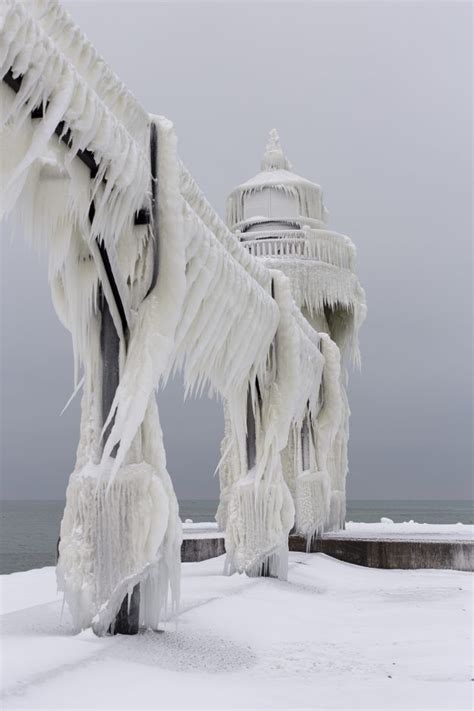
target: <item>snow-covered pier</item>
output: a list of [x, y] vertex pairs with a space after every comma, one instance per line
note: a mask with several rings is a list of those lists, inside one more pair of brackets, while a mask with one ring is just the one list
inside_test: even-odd
[[[349, 522], [345, 530], [333, 533], [326, 533], [312, 541], [309, 552], [314, 553], [324, 553], [341, 561], [374, 568], [399, 569], [450, 569], [464, 571], [474, 571], [474, 526], [459, 524], [450, 525], [426, 524], [412, 522], [396, 523], [386, 520], [379, 523], [359, 523]], [[182, 562], [198, 562], [222, 555], [225, 551], [224, 533], [218, 531], [216, 524], [210, 523], [184, 524], [183, 535]], [[305, 537], [291, 535], [289, 539], [289, 550], [297, 552], [307, 552], [307, 545]]]
[[179, 624], [165, 618], [160, 633], [145, 630], [136, 636], [95, 637], [89, 629], [76, 636], [70, 613], [57, 592], [54, 567], [0, 576], [0, 622], [6, 653], [2, 658], [0, 698], [4, 709], [124, 708], [211, 709], [335, 709], [471, 709], [470, 624], [472, 609], [472, 575], [452, 570], [381, 570], [356, 566], [322, 555], [289, 552], [288, 582], [238, 575], [222, 576], [223, 557], [183, 566], [182, 589]]

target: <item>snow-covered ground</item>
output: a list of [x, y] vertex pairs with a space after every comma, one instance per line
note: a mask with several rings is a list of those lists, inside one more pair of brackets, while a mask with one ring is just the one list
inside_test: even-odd
[[104, 708], [295, 709], [471, 709], [473, 687], [471, 670], [472, 574], [454, 571], [402, 571], [361, 568], [318, 554], [291, 553], [288, 582], [222, 575], [223, 558], [183, 565], [182, 609], [177, 630], [173, 622], [165, 623], [165, 633], [146, 632], [135, 637], [96, 638], [90, 631], [73, 636], [67, 611], [61, 624], [61, 600], [56, 593], [53, 567], [2, 576], [2, 699], [4, 708]]
[[[412, 521], [399, 523], [395, 523], [391, 519], [383, 518], [378, 523], [346, 522], [346, 530], [335, 533], [325, 534], [331, 537], [388, 539], [399, 540], [427, 540], [470, 541], [474, 540], [474, 526], [460, 523], [454, 524], [439, 524], [419, 523]], [[188, 538], [211, 537], [225, 534], [217, 532], [217, 524], [213, 522], [207, 522], [193, 523], [188, 519], [183, 525], [183, 535]]]

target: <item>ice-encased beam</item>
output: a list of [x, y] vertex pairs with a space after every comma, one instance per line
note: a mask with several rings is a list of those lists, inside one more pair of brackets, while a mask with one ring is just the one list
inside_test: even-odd
[[[91, 178], [95, 178], [99, 169], [99, 164], [96, 160], [94, 153], [90, 149], [77, 150], [76, 157], [89, 168], [91, 174]], [[56, 126], [55, 133], [59, 139], [70, 149], [72, 144], [71, 135], [71, 129], [67, 128], [63, 120]], [[20, 90], [24, 75], [14, 76], [11, 67], [2, 79], [17, 94]], [[150, 211], [146, 208], [142, 208], [135, 213], [134, 221], [135, 225], [143, 225], [150, 224], [151, 220]], [[47, 107], [40, 105], [32, 109], [31, 114], [31, 119], [38, 119], [43, 118]], [[105, 176], [103, 183], [107, 182]]]

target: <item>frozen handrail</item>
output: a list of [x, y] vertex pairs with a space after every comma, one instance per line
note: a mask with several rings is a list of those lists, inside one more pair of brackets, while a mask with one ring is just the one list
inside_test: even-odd
[[68, 13], [57, 0], [36, 0], [27, 4], [28, 12], [37, 19], [44, 32], [56, 45], [58, 49], [74, 66], [76, 70], [135, 139], [145, 145], [149, 123], [148, 113], [126, 86], [114, 72]]
[[[94, 182], [92, 192], [96, 197], [96, 214], [91, 227], [91, 238], [100, 235], [105, 242], [114, 243], [123, 228], [130, 224], [138, 212], [138, 224], [146, 223], [147, 219], [141, 208], [149, 209], [150, 177], [150, 166], [145, 144], [139, 145], [121, 122], [84, 80], [69, 61], [46, 35], [37, 20], [16, 0], [10, 0], [2, 20], [0, 35], [0, 74], [17, 95], [3, 110], [4, 125], [14, 115], [18, 124], [37, 107], [43, 106], [44, 119], [31, 144], [31, 149], [11, 176], [12, 182], [46, 150], [49, 139], [56, 133], [70, 150], [69, 157], [77, 156], [91, 168], [91, 177]], [[102, 191], [97, 190], [105, 177], [107, 182]]]

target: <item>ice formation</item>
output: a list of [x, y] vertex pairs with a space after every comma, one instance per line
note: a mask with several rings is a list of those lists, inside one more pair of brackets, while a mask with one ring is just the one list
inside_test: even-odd
[[[226, 425], [220, 467], [221, 497], [217, 518], [226, 535], [227, 569], [254, 575], [286, 576], [289, 531], [293, 528], [307, 538], [344, 524], [347, 462], [348, 408], [341, 355], [347, 351], [358, 362], [357, 333], [365, 314], [365, 297], [355, 274], [355, 250], [349, 238], [327, 230], [321, 188], [291, 172], [274, 131], [258, 176], [235, 190], [228, 201], [228, 225], [219, 218], [178, 156], [176, 138], [171, 122], [145, 112], [55, 0], [5, 0], [0, 20], [2, 183], [2, 213], [20, 220], [23, 233], [48, 249], [51, 292], [58, 317], [72, 335], [76, 385], [83, 383], [81, 427], [75, 468], [70, 478], [62, 527], [57, 575], [78, 629], [90, 626], [99, 634], [107, 633], [126, 595], [140, 585], [140, 624], [156, 629], [170, 593], [172, 609], [178, 607], [181, 530], [177, 503], [168, 470], [154, 391], [177, 369], [183, 372], [187, 391], [216, 393], [223, 399]], [[117, 342], [116, 365], [104, 361], [104, 337], [109, 312]], [[103, 399], [116, 366], [118, 379], [105, 412]]]
[[[174, 132], [167, 120], [149, 117], [114, 75], [56, 2], [21, 3], [13, 0], [3, 4], [0, 42], [2, 81], [2, 214], [13, 212], [26, 236], [48, 247], [51, 290], [58, 316], [72, 334], [76, 383], [84, 369], [81, 428], [75, 471], [71, 474], [61, 532], [58, 578], [78, 628], [92, 625], [99, 635], [107, 631], [128, 591], [139, 582], [141, 590], [140, 618], [143, 625], [156, 627], [170, 591], [172, 608], [178, 604], [181, 531], [177, 501], [168, 475], [154, 392], [173, 352], [175, 330], [181, 311], [185, 282], [184, 237], [180, 228], [179, 173]], [[102, 397], [101, 302], [105, 297], [120, 341], [120, 383], [111, 412], [111, 434], [100, 440], [105, 429]], [[150, 136], [153, 128], [157, 132], [160, 151], [155, 155], [161, 180], [160, 201], [148, 224], [136, 224], [138, 210], [151, 210]], [[162, 277], [154, 282], [154, 252], [159, 234]]]
[[[158, 180], [162, 182], [161, 198], [153, 223], [159, 237], [160, 277], [150, 291], [143, 291], [149, 280], [142, 285], [141, 299], [131, 321], [127, 351], [121, 368], [120, 381], [107, 419], [103, 426], [97, 411], [99, 373], [93, 373], [84, 386], [81, 438], [75, 470], [69, 484], [65, 515], [62, 521], [58, 579], [79, 626], [92, 625], [99, 634], [107, 631], [125, 595], [140, 582], [140, 620], [142, 625], [156, 628], [170, 588], [173, 610], [178, 606], [181, 529], [177, 502], [166, 466], [166, 460], [155, 397], [155, 389], [167, 367], [173, 350], [174, 338], [184, 295], [184, 238], [179, 217], [176, 141], [171, 123], [154, 116], [151, 124], [156, 128], [160, 149], [157, 157]], [[80, 593], [92, 585], [91, 604], [85, 605]], [[92, 362], [84, 361], [86, 377], [95, 366], [99, 357], [93, 357]], [[102, 449], [100, 439], [110, 420], [113, 425]], [[84, 563], [78, 563], [76, 550], [86, 552]], [[86, 351], [90, 355], [95, 349], [89, 347]]]
[[[299, 322], [308, 341], [318, 348], [319, 360], [306, 355], [308, 367], [300, 363], [298, 372], [302, 374], [298, 408], [294, 412], [280, 456], [285, 480], [292, 495], [295, 509], [294, 531], [310, 539], [326, 530], [338, 530], [344, 526], [349, 406], [345, 390], [347, 375], [342, 360], [347, 352], [354, 365], [360, 364], [358, 333], [366, 313], [365, 295], [355, 272], [356, 250], [350, 239], [327, 228], [327, 212], [320, 187], [295, 174], [282, 150], [276, 130], [271, 130], [260, 173], [235, 189], [228, 199], [227, 220], [229, 226], [249, 252], [268, 268], [284, 274], [288, 277], [294, 302], [295, 321]], [[226, 502], [230, 497], [232, 474], [237, 465], [234, 457], [228, 453], [231, 436], [231, 423], [227, 413], [220, 474], [222, 494], [217, 519], [222, 528], [227, 526]], [[291, 380], [291, 366], [286, 364], [286, 379]], [[284, 405], [289, 412], [289, 402], [287, 398]], [[293, 335], [293, 344], [299, 339]]]

